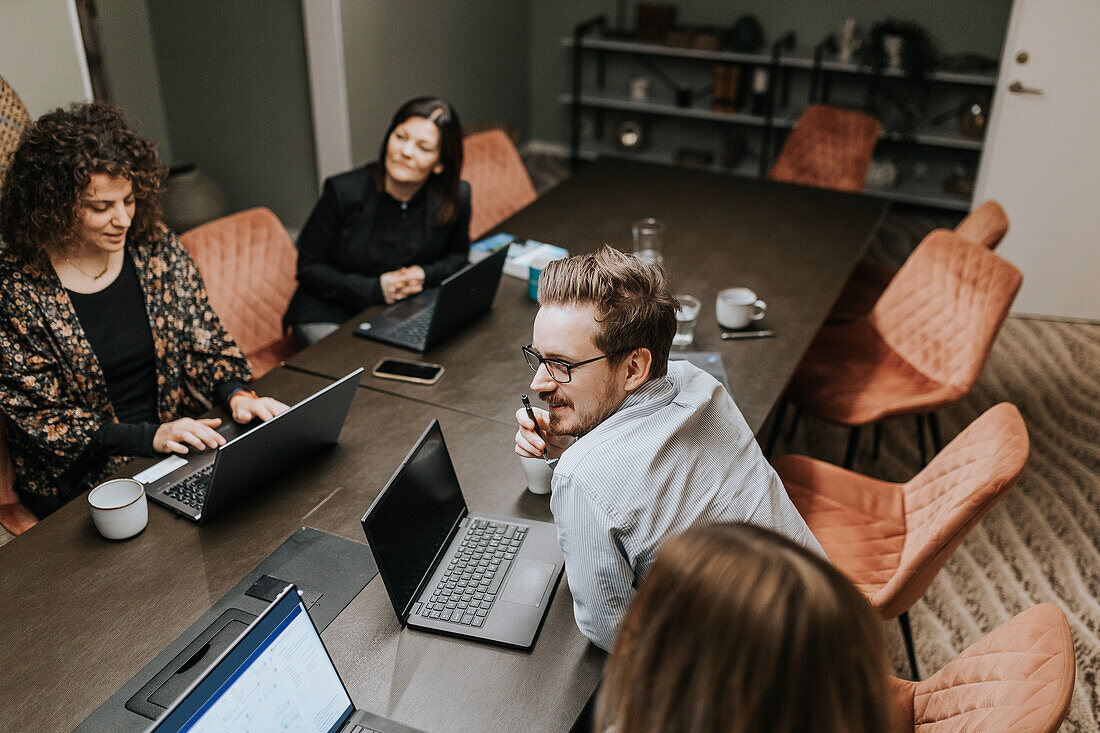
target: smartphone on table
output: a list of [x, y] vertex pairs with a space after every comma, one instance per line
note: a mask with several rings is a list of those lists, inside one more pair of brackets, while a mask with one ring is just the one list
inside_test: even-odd
[[372, 375], [376, 377], [429, 385], [436, 383], [443, 375], [444, 367], [438, 364], [394, 358], [383, 358], [373, 368]]

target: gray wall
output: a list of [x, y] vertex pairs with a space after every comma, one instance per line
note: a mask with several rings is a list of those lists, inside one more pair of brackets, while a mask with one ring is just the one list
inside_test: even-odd
[[[675, 0], [678, 23], [686, 25], [729, 26], [744, 13], [752, 14], [761, 21], [768, 43], [789, 30], [795, 30], [800, 48], [809, 49], [830, 33], [837, 33], [846, 17], [856, 17], [866, 29], [887, 17], [919, 23], [927, 29], [943, 53], [974, 52], [999, 60], [1010, 13], [1011, 0], [894, 0], [888, 4], [872, 0], [805, 0], [778, 2], [774, 0], [740, 0], [736, 4], [710, 0]], [[568, 110], [557, 101], [558, 94], [570, 88], [570, 51], [559, 44], [560, 38], [571, 35], [574, 24], [596, 15], [605, 14], [615, 23], [616, 3], [609, 0], [531, 0], [530, 78], [532, 127], [530, 138], [563, 143], [568, 141]], [[627, 26], [632, 28], [636, 3], [627, 3]]]
[[74, 102], [91, 101], [91, 88], [87, 81], [86, 63], [71, 0], [0, 0], [0, 74], [12, 85], [33, 118], [59, 106], [65, 107]]
[[342, 14], [353, 160], [357, 165], [374, 159], [391, 115], [403, 102], [415, 96], [438, 95], [453, 102], [464, 124], [483, 119], [509, 120], [519, 126], [524, 137], [530, 123], [528, 91], [530, 0], [415, 0], [343, 0]]
[[174, 162], [160, 85], [158, 67], [145, 0], [96, 0], [103, 62], [113, 102], [124, 108], [128, 120], [137, 132], [156, 144], [162, 161], [170, 165]]
[[224, 189], [232, 212], [259, 205], [271, 208], [289, 229], [299, 228], [315, 202], [317, 190], [300, 0], [186, 0], [151, 0], [148, 7], [166, 117], [175, 162], [194, 162]]

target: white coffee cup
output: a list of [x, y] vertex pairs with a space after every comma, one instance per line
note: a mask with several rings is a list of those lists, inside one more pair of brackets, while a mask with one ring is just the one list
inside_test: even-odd
[[718, 324], [728, 330], [735, 330], [744, 328], [753, 322], [758, 321], [764, 317], [766, 310], [766, 303], [762, 300], [758, 299], [756, 294], [750, 289], [742, 287], [736, 287], [723, 290], [718, 295], [716, 303], [716, 315]]
[[520, 456], [521, 465], [527, 480], [527, 487], [533, 494], [547, 494], [551, 492], [551, 482], [553, 475], [553, 470], [544, 458], [525, 457]]
[[148, 519], [148, 506], [143, 484], [131, 478], [120, 478], [107, 481], [93, 488], [88, 495], [88, 499], [94, 524], [101, 535], [108, 539], [117, 540], [129, 538], [139, 533], [146, 527]]

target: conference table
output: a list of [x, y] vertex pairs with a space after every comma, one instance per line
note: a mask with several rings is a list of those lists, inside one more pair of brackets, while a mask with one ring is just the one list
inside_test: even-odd
[[[536, 306], [526, 298], [526, 283], [505, 275], [490, 313], [422, 358], [443, 364], [447, 372], [437, 385], [423, 386], [363, 377], [338, 445], [203, 528], [151, 504], [148, 527], [134, 539], [112, 543], [96, 534], [83, 499], [75, 500], [0, 550], [0, 730], [69, 730], [86, 718], [302, 525], [363, 543], [360, 518], [431, 420], [439, 420], [470, 509], [552, 522], [548, 497], [530, 494], [512, 450], [515, 411], [532, 375], [518, 349], [528, 342]], [[692, 293], [704, 302], [694, 348], [721, 353], [738, 403], [753, 431], [758, 431], [884, 213], [883, 203], [857, 196], [625, 161], [599, 160], [501, 225], [499, 230], [564, 246], [574, 253], [591, 251], [604, 242], [629, 250], [631, 220], [651, 215], [668, 222], [665, 262], [677, 292]], [[321, 634], [357, 706], [428, 731], [568, 731], [598, 684], [606, 655], [584, 639], [575, 626], [567, 578], [558, 587], [536, 644], [529, 653], [401, 629], [381, 581], [375, 578]], [[356, 320], [255, 382], [257, 391], [292, 403], [359, 366], [371, 367], [381, 357], [417, 355], [348, 335]], [[717, 290], [734, 285], [749, 286], [768, 302], [767, 322], [776, 338], [723, 343], [712, 312]], [[126, 468], [127, 476], [151, 463], [147, 458]]]

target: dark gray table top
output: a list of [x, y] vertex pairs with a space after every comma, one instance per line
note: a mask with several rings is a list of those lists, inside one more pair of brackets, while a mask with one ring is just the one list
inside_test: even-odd
[[[303, 524], [362, 543], [361, 516], [433, 417], [439, 419], [470, 508], [550, 521], [548, 497], [530, 495], [512, 449], [512, 429], [482, 418], [364, 389], [357, 394], [338, 446], [249, 503], [201, 528], [151, 504], [148, 528], [134, 539], [117, 542], [101, 539], [92, 525], [85, 499], [79, 498], [0, 549], [0, 730], [68, 730], [75, 726], [210, 607], [243, 576]], [[323, 634], [357, 705], [426, 730], [513, 730], [514, 718], [499, 713], [505, 706], [532, 730], [567, 730], [597, 683], [605, 656], [582, 637], [574, 624], [567, 583], [560, 584], [534, 652], [523, 653], [400, 629], [380, 580], [376, 578]], [[256, 388], [290, 403], [321, 387], [327, 379], [279, 368], [259, 381]]]
[[[677, 293], [691, 293], [703, 301], [694, 349], [722, 354], [734, 397], [752, 430], [758, 431], [785, 388], [799, 360], [827, 314], [886, 211], [885, 203], [868, 197], [679, 168], [603, 158], [580, 169], [575, 175], [505, 222], [497, 230], [562, 246], [574, 253], [592, 251], [604, 242], [630, 252], [632, 220], [652, 215], [666, 222], [665, 264]], [[423, 386], [364, 376], [364, 385], [513, 424], [520, 393], [527, 392], [531, 376], [518, 349], [529, 342], [536, 306], [526, 298], [526, 282], [504, 276], [491, 313], [424, 356], [351, 336], [353, 326], [380, 310], [370, 309], [315, 347], [293, 357], [287, 365], [334, 377], [360, 365], [370, 368], [385, 355], [443, 363], [447, 372], [436, 386]], [[715, 302], [718, 291], [731, 286], [748, 286], [769, 304], [765, 323], [777, 333], [776, 338], [722, 342], [715, 318]]]

